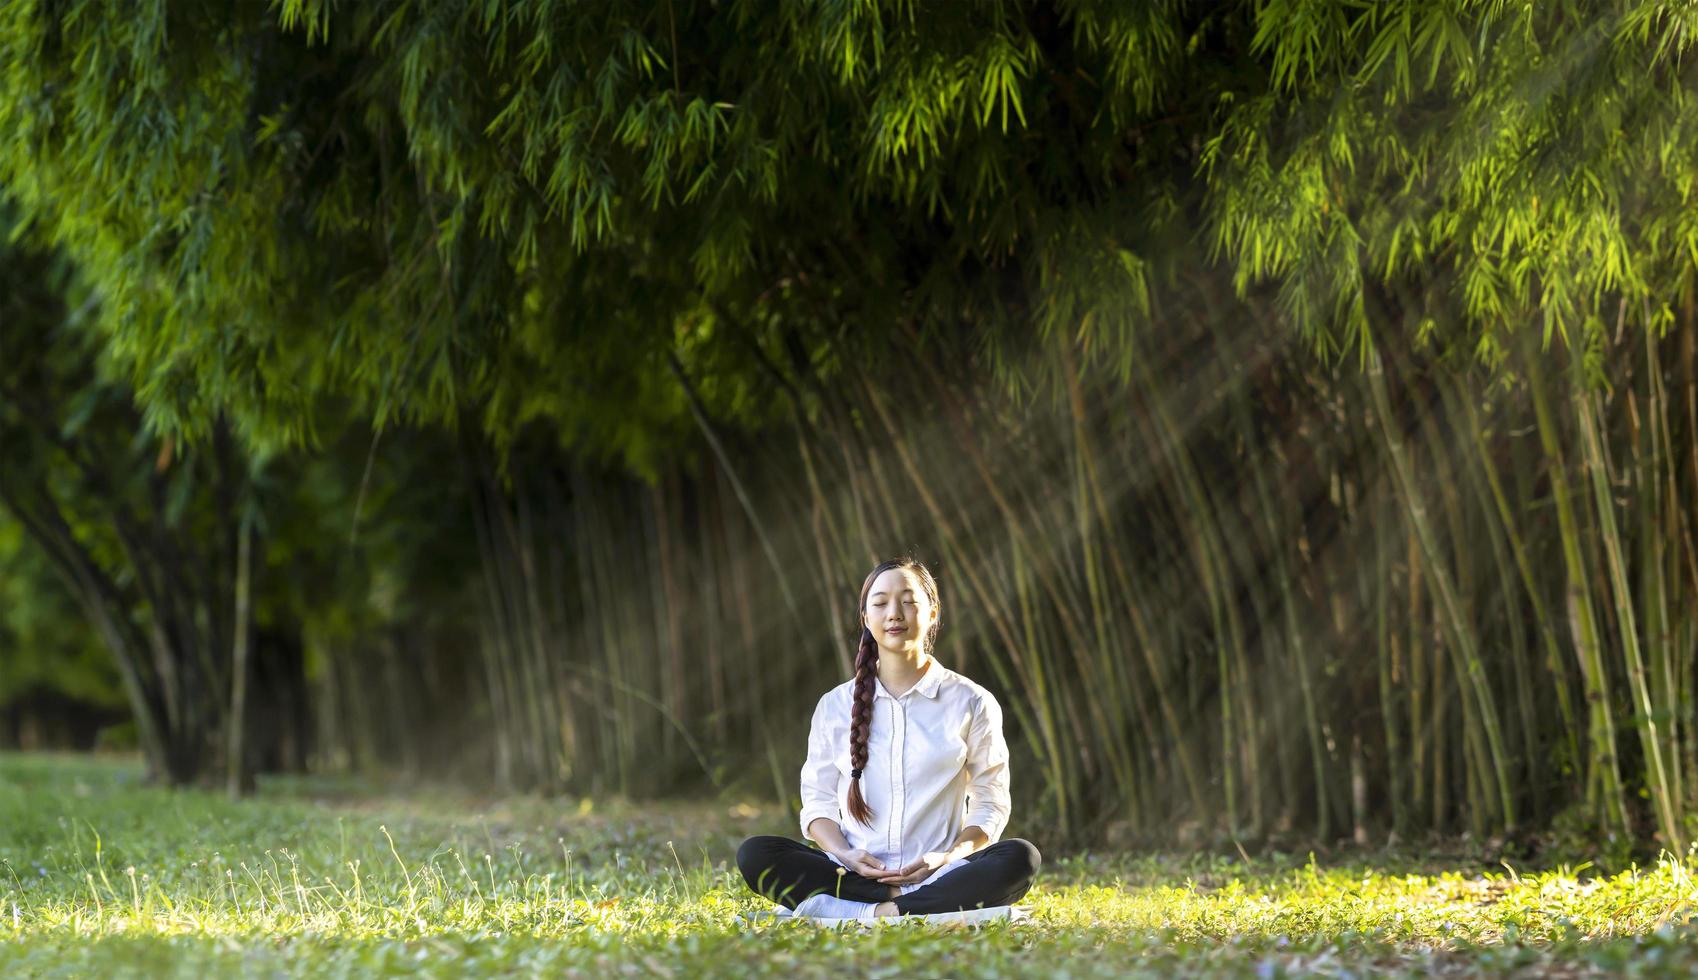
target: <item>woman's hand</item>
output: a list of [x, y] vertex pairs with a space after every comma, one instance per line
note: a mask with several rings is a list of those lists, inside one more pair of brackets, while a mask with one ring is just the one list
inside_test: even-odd
[[955, 856], [952, 851], [931, 851], [924, 854], [916, 860], [901, 868], [884, 872], [876, 879], [882, 883], [890, 885], [900, 885], [922, 882], [939, 868], [953, 860]]
[[857, 848], [841, 852], [837, 855], [848, 871], [858, 874], [864, 877], [876, 879], [890, 873], [881, 860], [864, 849]]

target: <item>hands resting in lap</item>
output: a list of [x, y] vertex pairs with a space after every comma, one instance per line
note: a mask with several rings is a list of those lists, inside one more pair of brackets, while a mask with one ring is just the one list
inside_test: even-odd
[[924, 881], [939, 868], [955, 858], [947, 851], [930, 851], [923, 854], [916, 860], [900, 868], [886, 868], [881, 860], [864, 849], [857, 848], [843, 852], [839, 856], [848, 870], [887, 885], [899, 886]]

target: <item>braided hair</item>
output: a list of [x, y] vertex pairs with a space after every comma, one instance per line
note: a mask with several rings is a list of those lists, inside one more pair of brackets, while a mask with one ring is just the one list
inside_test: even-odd
[[[863, 621], [854, 668], [850, 729], [850, 750], [851, 780], [847, 796], [849, 815], [864, 824], [870, 823], [874, 813], [863, 798], [860, 781], [868, 760], [868, 743], [873, 712], [874, 688], [879, 659], [879, 649], [874, 635]], [[928, 654], [933, 650], [940, 623], [939, 595], [935, 578], [926, 566], [911, 556], [902, 556], [879, 563], [868, 575], [861, 590], [858, 614], [864, 617], [869, 591], [880, 574], [893, 568], [908, 569], [915, 573], [928, 597], [933, 616], [925, 637], [924, 649]]]

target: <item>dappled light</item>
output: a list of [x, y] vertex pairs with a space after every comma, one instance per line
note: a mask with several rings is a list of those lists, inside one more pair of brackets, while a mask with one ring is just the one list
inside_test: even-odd
[[[177, 970], [605, 971], [631, 961], [650, 969], [679, 957], [713, 956], [721, 969], [779, 977], [850, 952], [867, 970], [918, 970], [939, 955], [974, 973], [1019, 970], [1032, 943], [1056, 953], [1094, 952], [1085, 975], [1123, 975], [1128, 971], [1326, 971], [1378, 969], [1424, 972], [1470, 963], [1483, 970], [1542, 969], [1572, 957], [1608, 971], [1650, 962], [1665, 970], [1698, 965], [1676, 936], [1697, 914], [1689, 863], [1665, 860], [1607, 875], [1589, 867], [1520, 868], [1482, 863], [1478, 854], [1384, 853], [1322, 864], [1305, 854], [1077, 854], [1050, 865], [1027, 924], [982, 927], [965, 947], [958, 931], [835, 933], [776, 923], [746, 928], [739, 917], [761, 905], [718, 857], [738, 834], [788, 821], [776, 809], [691, 803], [648, 806], [555, 797], [494, 801], [447, 793], [433, 799], [351, 790], [330, 798], [311, 781], [284, 776], [262, 784], [263, 810], [202, 793], [139, 788], [133, 765], [0, 758], [7, 834], [0, 858], [11, 879], [0, 934], [32, 941], [0, 952], [10, 971], [48, 968], [72, 953], [92, 973], [126, 969], [137, 963]], [[312, 945], [246, 945], [283, 935], [312, 936]]]
[[23, 0], [0, 13], [0, 572], [0, 972], [1009, 975], [1683, 972], [1697, 967], [1698, 698], [1698, 12], [1677, 2], [719, 0], [162, 3], [131, 11]]

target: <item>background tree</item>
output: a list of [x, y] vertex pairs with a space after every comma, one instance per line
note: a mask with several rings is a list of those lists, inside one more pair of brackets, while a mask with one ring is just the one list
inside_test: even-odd
[[[1692, 84], [1682, 69], [1692, 17], [1674, 4], [1288, 0], [1247, 3], [514, 3], [196, 4], [117, 19], [16, 3], [0, 15], [0, 123], [16, 136], [0, 159], [0, 182], [94, 288], [102, 355], [125, 374], [150, 429], [201, 447], [227, 425], [244, 452], [321, 451], [353, 425], [372, 460], [406, 427], [447, 429], [464, 454], [483, 593], [474, 616], [496, 773], [514, 785], [655, 788], [749, 770], [713, 760], [764, 756], [776, 792], [790, 766], [754, 704], [827, 677], [847, 637], [815, 635], [867, 559], [918, 541], [939, 554], [964, 605], [957, 651], [1008, 693], [1041, 806], [1070, 832], [1108, 834], [1118, 813], [1176, 832], [1366, 834], [1370, 826], [1510, 831], [1568, 813], [1605, 831], [1683, 845], [1691, 806], [1698, 415], [1692, 315]], [[893, 487], [911, 488], [921, 510], [882, 526], [868, 504]], [[751, 687], [735, 684], [773, 643], [803, 652]]]
[[116, 728], [126, 717], [125, 696], [113, 662], [79, 612], [75, 599], [16, 523], [0, 515], [0, 648], [4, 669], [0, 669], [0, 747], [88, 748], [103, 733], [109, 744], [123, 744], [123, 734]]

